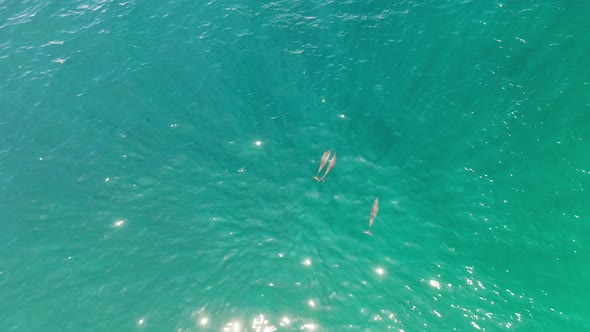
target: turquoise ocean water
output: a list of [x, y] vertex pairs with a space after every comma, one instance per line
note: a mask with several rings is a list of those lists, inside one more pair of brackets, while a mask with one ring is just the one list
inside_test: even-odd
[[[590, 54], [589, 3], [581, 1], [299, 1], [208, 0], [202, 1], [0, 1], [0, 331], [590, 331], [590, 153]], [[324, 183], [313, 181], [323, 151], [336, 151], [339, 160]], [[371, 237], [364, 234], [374, 198], [381, 198]]]

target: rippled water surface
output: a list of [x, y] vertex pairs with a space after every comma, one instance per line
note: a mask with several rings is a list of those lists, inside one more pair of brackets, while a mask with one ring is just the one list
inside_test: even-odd
[[[590, 331], [588, 292], [590, 277], [590, 153], [590, 56], [589, 3], [565, 1], [273, 1], [0, 1], [0, 331], [495, 331]], [[330, 149], [337, 154], [337, 163], [323, 183], [313, 181], [323, 152]], [[374, 236], [364, 235], [374, 198], [380, 199], [380, 209], [371, 230]]]

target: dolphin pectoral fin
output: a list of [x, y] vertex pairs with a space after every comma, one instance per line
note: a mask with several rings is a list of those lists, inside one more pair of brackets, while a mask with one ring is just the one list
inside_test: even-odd
[[372, 236], [372, 234], [370, 230], [367, 230], [362, 233]]

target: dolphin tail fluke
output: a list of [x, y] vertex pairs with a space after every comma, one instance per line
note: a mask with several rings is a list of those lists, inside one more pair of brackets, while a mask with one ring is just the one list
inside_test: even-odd
[[372, 236], [372, 234], [370, 230], [367, 230], [362, 233]]
[[323, 182], [324, 181], [323, 178], [317, 176], [313, 176], [313, 180], [314, 179], [319, 182]]

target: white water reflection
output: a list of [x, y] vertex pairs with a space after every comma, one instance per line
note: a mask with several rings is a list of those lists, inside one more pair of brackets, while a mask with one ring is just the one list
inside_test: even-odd
[[436, 288], [440, 290], [441, 288], [441, 286], [439, 282], [435, 280], [430, 280], [429, 283], [431, 286]]
[[276, 327], [268, 322], [268, 320], [261, 313], [258, 317], [253, 320], [252, 327], [256, 332], [269, 332], [276, 331]]
[[227, 324], [226, 325], [223, 329], [224, 332], [239, 332], [241, 327], [241, 325], [239, 321], [234, 321], [236, 322], [231, 322]]
[[289, 318], [285, 316], [281, 319], [280, 326], [284, 327], [289, 326], [291, 322]]
[[312, 331], [317, 329], [317, 325], [312, 323], [308, 323], [310, 324], [304, 324], [301, 328], [301, 330], [310, 330]]
[[379, 275], [383, 275], [385, 274], [385, 270], [381, 267], [376, 267], [374, 271]]
[[[234, 332], [252, 331], [253, 332], [268, 332], [281, 331], [286, 328], [290, 330], [303, 330], [312, 331], [318, 329], [319, 325], [313, 321], [302, 317], [294, 317], [287, 315], [268, 316], [263, 313], [253, 316], [250, 326], [242, 319], [237, 317], [228, 319], [228, 317], [221, 318], [206, 315], [204, 307], [191, 315], [195, 322], [197, 331], [204, 330], [211, 331]], [[141, 319], [138, 325], [144, 324], [145, 320]], [[186, 328], [178, 328], [178, 331], [182, 331]], [[317, 305], [313, 300], [309, 301]], [[187, 331], [193, 330], [188, 328]]]

